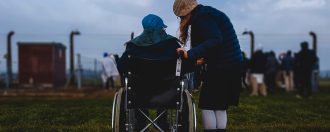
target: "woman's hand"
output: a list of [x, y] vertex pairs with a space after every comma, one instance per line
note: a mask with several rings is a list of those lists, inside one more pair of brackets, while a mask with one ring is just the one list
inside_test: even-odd
[[179, 48], [178, 47], [177, 52], [180, 56], [180, 53], [185, 53], [183, 55], [184, 59], [188, 59], [188, 55], [187, 51], [183, 48]]
[[204, 64], [204, 60], [202, 59], [198, 59], [197, 61], [197, 65], [201, 65]]

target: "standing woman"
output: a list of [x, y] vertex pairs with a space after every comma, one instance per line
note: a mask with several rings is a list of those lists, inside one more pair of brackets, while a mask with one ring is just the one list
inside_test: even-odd
[[179, 52], [184, 51], [184, 58], [192, 61], [203, 58], [207, 67], [204, 82], [200, 95], [200, 102], [199, 106], [202, 111], [202, 118], [205, 132], [211, 131], [212, 132], [220, 132], [225, 131], [227, 124], [227, 115], [226, 110], [231, 106], [238, 106], [239, 98], [241, 87], [241, 74], [243, 58], [238, 39], [230, 19], [222, 12], [209, 6], [198, 5], [197, 0], [176, 0], [173, 7], [174, 14], [181, 18], [180, 27], [180, 38], [185, 44], [188, 40], [189, 33], [191, 37], [191, 44], [192, 48], [187, 52], [183, 47], [176, 50]]

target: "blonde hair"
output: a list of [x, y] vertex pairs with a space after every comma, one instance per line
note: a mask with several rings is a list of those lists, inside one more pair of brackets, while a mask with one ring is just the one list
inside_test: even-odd
[[189, 37], [189, 31], [190, 25], [191, 13], [189, 13], [189, 14], [183, 17], [181, 17], [180, 26], [179, 28], [180, 32], [179, 38], [183, 43], [185, 46], [187, 42]]

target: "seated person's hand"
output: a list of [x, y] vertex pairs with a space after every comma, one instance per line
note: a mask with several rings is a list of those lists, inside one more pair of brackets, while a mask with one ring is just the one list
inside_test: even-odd
[[179, 48], [178, 47], [177, 52], [180, 56], [180, 53], [185, 53], [183, 55], [184, 59], [188, 59], [188, 55], [187, 51], [183, 48]]

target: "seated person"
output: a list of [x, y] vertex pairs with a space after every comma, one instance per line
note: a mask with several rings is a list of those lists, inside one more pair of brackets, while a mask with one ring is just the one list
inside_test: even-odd
[[[178, 57], [176, 50], [177, 48], [181, 47], [177, 38], [167, 34], [165, 30], [167, 27], [163, 22], [163, 20], [158, 16], [150, 14], [143, 18], [142, 23], [144, 30], [141, 35], [126, 43], [126, 50], [123, 54], [119, 61], [118, 65], [120, 73], [127, 73], [127, 62], [130, 56], [137, 56], [142, 58], [146, 58], [156, 60], [164, 60], [176, 58]], [[142, 130], [146, 124], [147, 119], [146, 121], [140, 112], [136, 112], [136, 118], [138, 119], [137, 123], [137, 127], [138, 131]], [[159, 120], [158, 125], [164, 130], [169, 130], [166, 120], [167, 115], [165, 113]], [[135, 67], [148, 67], [143, 65], [142, 65], [140, 65]], [[145, 113], [148, 113], [147, 110], [144, 110]], [[151, 75], [150, 79], [154, 78]], [[149, 69], [153, 72], [155, 70]], [[157, 113], [161, 112], [159, 109]], [[173, 72], [175, 74], [175, 68]], [[160, 70], [157, 74], [161, 72]], [[148, 81], [151, 83], [152, 81]], [[149, 75], [148, 73], [145, 74]]]

